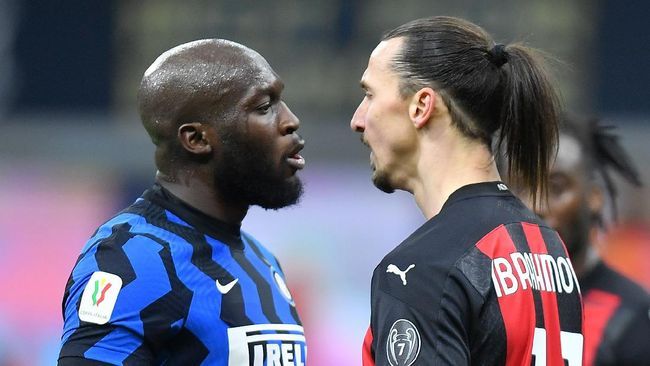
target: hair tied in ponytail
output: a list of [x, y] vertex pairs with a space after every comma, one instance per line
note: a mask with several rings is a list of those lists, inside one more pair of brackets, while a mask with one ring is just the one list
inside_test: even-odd
[[504, 64], [508, 62], [508, 57], [509, 55], [505, 48], [506, 46], [502, 44], [496, 44], [493, 48], [488, 51], [487, 55], [489, 60], [498, 68], [499, 68]]

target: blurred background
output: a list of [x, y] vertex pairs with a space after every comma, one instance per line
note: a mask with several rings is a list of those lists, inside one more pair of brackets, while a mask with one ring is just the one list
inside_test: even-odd
[[[180, 43], [203, 38], [227, 38], [250, 46], [264, 55], [286, 83], [285, 101], [301, 119], [301, 131], [308, 142], [304, 154], [309, 165], [302, 174], [307, 190], [300, 205], [276, 212], [252, 208], [242, 226], [268, 246], [281, 260], [304, 321], [309, 347], [309, 365], [360, 365], [360, 346], [369, 321], [369, 285], [373, 269], [382, 256], [425, 221], [408, 193], [382, 194], [371, 185], [367, 150], [349, 129], [349, 119], [363, 95], [357, 83], [382, 32], [410, 20], [429, 15], [452, 15], [464, 17], [485, 27], [500, 43], [520, 39], [558, 58], [552, 65], [568, 111], [599, 117], [620, 129], [623, 141], [641, 168], [645, 182], [650, 182], [650, 34], [645, 23], [650, 13], [650, 2], [591, 1], [459, 0], [424, 1], [358, 0], [307, 1], [111, 0], [0, 0], [0, 279], [0, 365], [55, 365], [62, 325], [61, 300], [66, 280], [83, 244], [99, 224], [140, 195], [154, 181], [153, 148], [138, 120], [135, 97], [142, 73], [160, 53]], [[650, 202], [647, 189], [634, 189], [622, 183], [619, 225], [608, 234], [605, 256], [615, 266], [650, 288]]]

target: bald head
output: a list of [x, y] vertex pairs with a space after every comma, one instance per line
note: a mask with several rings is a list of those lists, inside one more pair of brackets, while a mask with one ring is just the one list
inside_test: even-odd
[[157, 163], [159, 170], [164, 165], [160, 155], [167, 155], [178, 147], [175, 142], [179, 126], [185, 123], [195, 122], [220, 124], [229, 120], [234, 107], [255, 81], [274, 73], [264, 58], [253, 50], [235, 42], [218, 39], [205, 39], [191, 42], [177, 46], [161, 54], [145, 72], [138, 93], [139, 112], [143, 124], [155, 145], [164, 151], [157, 151]]
[[185, 122], [195, 122], [218, 121], [243, 94], [250, 85], [262, 75], [272, 71], [265, 59], [255, 51], [240, 44], [231, 41], [218, 39], [208, 39], [186, 43], [173, 48], [160, 55], [145, 72], [138, 93], [139, 109], [142, 121], [155, 144], [168, 137], [175, 135], [177, 126]]

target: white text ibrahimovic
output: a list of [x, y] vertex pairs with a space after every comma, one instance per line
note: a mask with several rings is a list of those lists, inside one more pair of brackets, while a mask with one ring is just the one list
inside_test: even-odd
[[580, 291], [576, 275], [569, 259], [564, 257], [556, 257], [546, 254], [512, 252], [508, 257], [498, 257], [492, 260], [492, 279], [498, 297], [510, 295], [520, 290], [531, 288], [536, 290], [563, 293], [571, 293], [575, 290]]

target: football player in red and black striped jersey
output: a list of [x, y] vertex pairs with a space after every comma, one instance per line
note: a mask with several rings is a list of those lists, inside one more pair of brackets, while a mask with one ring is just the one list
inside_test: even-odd
[[548, 205], [538, 213], [559, 232], [567, 247], [581, 285], [584, 301], [585, 365], [650, 365], [650, 295], [640, 286], [607, 265], [599, 257], [593, 244], [598, 234], [616, 214], [616, 191], [611, 174], [616, 173], [629, 182], [637, 186], [641, 184], [639, 174], [611, 128], [601, 125], [595, 120], [584, 120], [574, 117], [567, 117], [561, 127], [558, 156], [550, 171]]
[[485, 31], [472, 23], [453, 17], [433, 17], [413, 21], [388, 32], [372, 53], [361, 81], [365, 96], [351, 120], [351, 129], [362, 134], [362, 141], [369, 146], [373, 182], [381, 191], [390, 192], [399, 189], [411, 192], [427, 221], [384, 258], [374, 271], [371, 296], [372, 314], [363, 349], [363, 365], [581, 365], [583, 356], [582, 313], [580, 290], [572, 264], [558, 234], [547, 226], [516, 197], [501, 180], [491, 146], [505, 146], [512, 179], [534, 192], [545, 192], [549, 164], [557, 143], [558, 106], [556, 95], [535, 51], [519, 44], [496, 45]]

